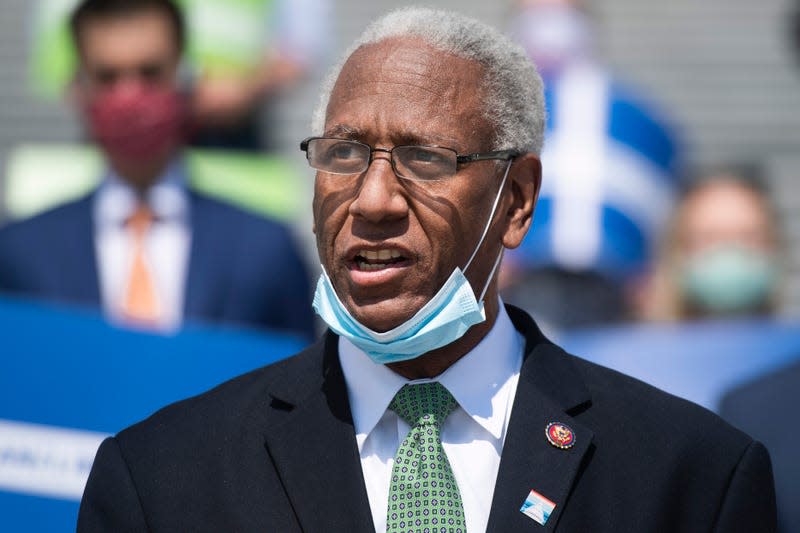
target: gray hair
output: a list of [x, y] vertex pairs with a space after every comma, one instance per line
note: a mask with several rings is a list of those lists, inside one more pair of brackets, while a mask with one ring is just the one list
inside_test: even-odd
[[481, 22], [453, 12], [419, 7], [409, 7], [395, 10], [372, 22], [331, 70], [322, 85], [319, 101], [312, 120], [312, 131], [316, 136], [323, 133], [328, 104], [335, 84], [347, 59], [360, 47], [376, 43], [392, 37], [413, 36], [421, 39], [435, 48], [462, 58], [478, 62], [484, 69], [482, 84], [485, 105], [483, 111], [485, 117], [494, 128], [493, 150], [513, 149], [525, 152], [540, 153], [543, 145], [545, 113], [542, 79], [523, 49], [497, 30]]

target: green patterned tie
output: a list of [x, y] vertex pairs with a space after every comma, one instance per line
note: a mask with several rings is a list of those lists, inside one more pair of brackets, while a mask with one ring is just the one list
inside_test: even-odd
[[401, 444], [395, 457], [390, 486], [387, 514], [387, 533], [407, 532], [420, 533], [466, 533], [462, 500], [451, 467], [441, 443], [441, 425], [458, 404], [447, 389], [438, 382], [413, 385], [405, 385], [388, 406], [412, 427]]

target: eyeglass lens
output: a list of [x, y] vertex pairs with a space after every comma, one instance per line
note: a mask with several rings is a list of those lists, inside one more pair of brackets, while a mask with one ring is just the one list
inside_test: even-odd
[[[413, 146], [398, 146], [390, 150], [393, 168], [400, 178], [423, 180], [437, 180], [454, 175], [457, 168], [457, 154], [450, 149], [437, 147]], [[372, 148], [359, 142], [348, 140], [322, 138], [309, 140], [307, 154], [309, 164], [316, 169], [335, 174], [358, 174], [368, 169]]]

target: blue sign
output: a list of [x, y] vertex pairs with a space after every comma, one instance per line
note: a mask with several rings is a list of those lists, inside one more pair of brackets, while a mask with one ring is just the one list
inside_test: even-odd
[[588, 329], [565, 332], [557, 340], [569, 352], [599, 364], [632, 376], [673, 394], [715, 410], [723, 394], [731, 388], [769, 372], [800, 358], [800, 323], [793, 321], [762, 319], [713, 320], [671, 324], [637, 324]]
[[0, 331], [2, 335], [0, 362], [0, 530], [33, 532], [74, 531], [80, 497], [96, 450], [102, 439], [145, 417], [167, 404], [202, 392], [232, 377], [281, 359], [303, 348], [305, 340], [283, 334], [215, 328], [201, 325], [189, 325], [175, 334], [154, 334], [125, 330], [109, 325], [95, 312], [0, 298]]

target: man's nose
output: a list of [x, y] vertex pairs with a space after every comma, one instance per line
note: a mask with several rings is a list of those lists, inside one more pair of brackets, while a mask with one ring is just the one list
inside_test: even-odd
[[373, 156], [367, 169], [364, 174], [355, 198], [349, 207], [350, 215], [361, 217], [371, 222], [379, 222], [399, 219], [405, 217], [408, 211], [408, 205], [400, 179], [394, 171], [389, 154], [381, 152], [373, 152]]
[[112, 88], [116, 93], [127, 94], [136, 94], [141, 92], [147, 85], [145, 81], [138, 76], [129, 74], [121, 76], [117, 79]]

